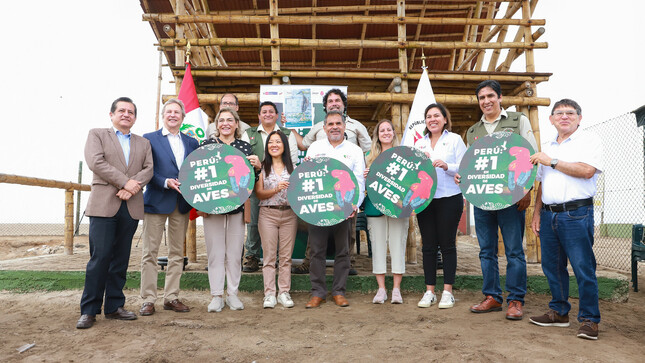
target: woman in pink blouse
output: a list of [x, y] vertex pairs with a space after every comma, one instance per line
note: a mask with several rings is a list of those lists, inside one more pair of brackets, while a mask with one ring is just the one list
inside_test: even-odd
[[[263, 252], [263, 265], [264, 295], [263, 308], [274, 308], [278, 301], [286, 308], [292, 308], [294, 304], [290, 296], [291, 276], [291, 256], [293, 251], [297, 230], [297, 216], [290, 207], [287, 198], [288, 181], [293, 169], [293, 164], [291, 159], [288, 138], [283, 132], [276, 130], [268, 135], [265, 147], [265, 155], [259, 179], [255, 186], [255, 191], [258, 198], [260, 208], [258, 220], [258, 226]], [[275, 274], [276, 256], [279, 252], [278, 296], [276, 301], [276, 282]]]

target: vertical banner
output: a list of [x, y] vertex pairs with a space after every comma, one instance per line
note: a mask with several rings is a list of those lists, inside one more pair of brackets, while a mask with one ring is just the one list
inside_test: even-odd
[[431, 104], [435, 103], [435, 99], [426, 68], [424, 68], [416, 91], [414, 99], [403, 135], [401, 145], [408, 146], [414, 146], [414, 143], [419, 139], [423, 137], [423, 130], [425, 127], [425, 117], [424, 112], [426, 107]]

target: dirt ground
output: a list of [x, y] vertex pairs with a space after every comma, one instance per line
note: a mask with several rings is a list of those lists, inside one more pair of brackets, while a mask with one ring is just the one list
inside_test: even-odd
[[[469, 306], [482, 298], [480, 293], [456, 290], [457, 303], [453, 309], [440, 310], [435, 306], [428, 309], [416, 308], [420, 294], [403, 293], [403, 305], [372, 305], [372, 294], [349, 293], [350, 308], [339, 308], [329, 301], [319, 309], [305, 310], [308, 293], [294, 293], [295, 308], [263, 310], [261, 292], [239, 294], [246, 307], [243, 311], [224, 310], [220, 313], [207, 313], [206, 308], [211, 298], [205, 291], [182, 291], [180, 298], [192, 308], [191, 312], [182, 314], [162, 310], [158, 302], [156, 315], [132, 321], [113, 321], [98, 317], [94, 327], [87, 330], [76, 330], [81, 290], [20, 294], [0, 291], [0, 361], [74, 362], [79, 361], [147, 362], [186, 361], [256, 362], [299, 361], [307, 362], [384, 361], [410, 362], [429, 361], [599, 361], [642, 362], [644, 354], [645, 291], [630, 294], [628, 301], [621, 303], [600, 301], [602, 319], [599, 341], [586, 341], [576, 337], [577, 299], [572, 299], [571, 326], [567, 328], [545, 328], [530, 324], [527, 318], [521, 321], [506, 321], [503, 313], [473, 314], [468, 311]], [[58, 247], [63, 242], [57, 237], [0, 237], [0, 269], [83, 270], [88, 258], [86, 237], [75, 238], [74, 256], [65, 256]], [[463, 235], [458, 242], [458, 274], [480, 274], [475, 239]], [[550, 296], [529, 294], [525, 306], [525, 316], [543, 314]], [[204, 272], [205, 256], [203, 244], [198, 242], [198, 262], [189, 264], [188, 270]], [[137, 291], [127, 290], [126, 309], [137, 310], [142, 302]], [[360, 274], [370, 275], [369, 257], [361, 254], [355, 262]], [[130, 270], [139, 270], [140, 250], [134, 239]], [[598, 275], [627, 278], [624, 273], [599, 268]], [[421, 263], [407, 266], [407, 274], [422, 274]], [[17, 347], [34, 342], [35, 347], [18, 354]], [[529, 274], [541, 274], [539, 264], [530, 264]]]

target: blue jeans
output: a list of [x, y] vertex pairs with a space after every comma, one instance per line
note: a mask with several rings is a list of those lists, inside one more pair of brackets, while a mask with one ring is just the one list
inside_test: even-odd
[[589, 320], [596, 323], [600, 322], [600, 317], [598, 297], [598, 285], [596, 275], [596, 260], [592, 249], [594, 241], [594, 217], [593, 206], [584, 206], [572, 211], [558, 212], [553, 212], [543, 209], [541, 213], [540, 233], [543, 271], [548, 281], [552, 296], [549, 307], [560, 315], [566, 315], [572, 307], [568, 301], [569, 293], [569, 275], [567, 269], [567, 260], [569, 260], [577, 280], [579, 295], [579, 304], [578, 321]]
[[525, 257], [522, 243], [523, 239], [525, 223], [525, 211], [519, 211], [515, 204], [502, 210], [490, 211], [474, 207], [475, 225], [476, 232], [480, 247], [479, 255], [483, 277], [482, 291], [484, 295], [490, 295], [499, 303], [503, 302], [498, 263], [498, 226], [500, 227], [504, 243], [507, 262], [505, 288], [508, 293], [507, 302], [514, 300], [524, 303], [524, 297], [526, 293], [527, 274]]

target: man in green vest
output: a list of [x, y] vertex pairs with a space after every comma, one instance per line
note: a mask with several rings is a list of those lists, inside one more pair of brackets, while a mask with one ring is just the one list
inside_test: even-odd
[[[258, 116], [259, 120], [259, 126], [248, 128], [243, 134], [241, 139], [251, 144], [253, 154], [259, 157], [260, 161], [264, 161], [266, 139], [271, 132], [279, 129], [288, 136], [290, 155], [295, 168], [298, 158], [298, 149], [296, 140], [294, 134], [287, 128], [281, 127], [276, 124], [279, 116], [277, 107], [271, 100], [260, 103]], [[245, 254], [243, 268], [243, 272], [254, 272], [258, 270], [261, 250], [261, 243], [258, 230], [259, 202], [254, 191], [250, 197], [251, 209], [251, 223], [247, 225], [247, 238], [245, 242]]]
[[[506, 318], [510, 320], [521, 320], [523, 316], [523, 308], [527, 277], [525, 256], [523, 248], [523, 241], [525, 225], [525, 209], [530, 205], [530, 193], [516, 204], [501, 210], [491, 211], [474, 207], [475, 227], [480, 249], [479, 254], [483, 277], [482, 291], [485, 296], [484, 300], [469, 309], [474, 313], [483, 313], [495, 311], [502, 311], [503, 297], [501, 288], [497, 255], [498, 233], [498, 226], [501, 230], [507, 262], [505, 290], [508, 292], [507, 301], [508, 306]], [[510, 130], [523, 137], [537, 150], [537, 145], [530, 122], [526, 116], [518, 112], [508, 112], [501, 107], [502, 96], [501, 85], [496, 80], [485, 80], [478, 85], [476, 92], [480, 108], [483, 114], [480, 120], [469, 128], [466, 135], [469, 147], [476, 139], [497, 131]], [[458, 173], [455, 177], [457, 183], [460, 177]]]

